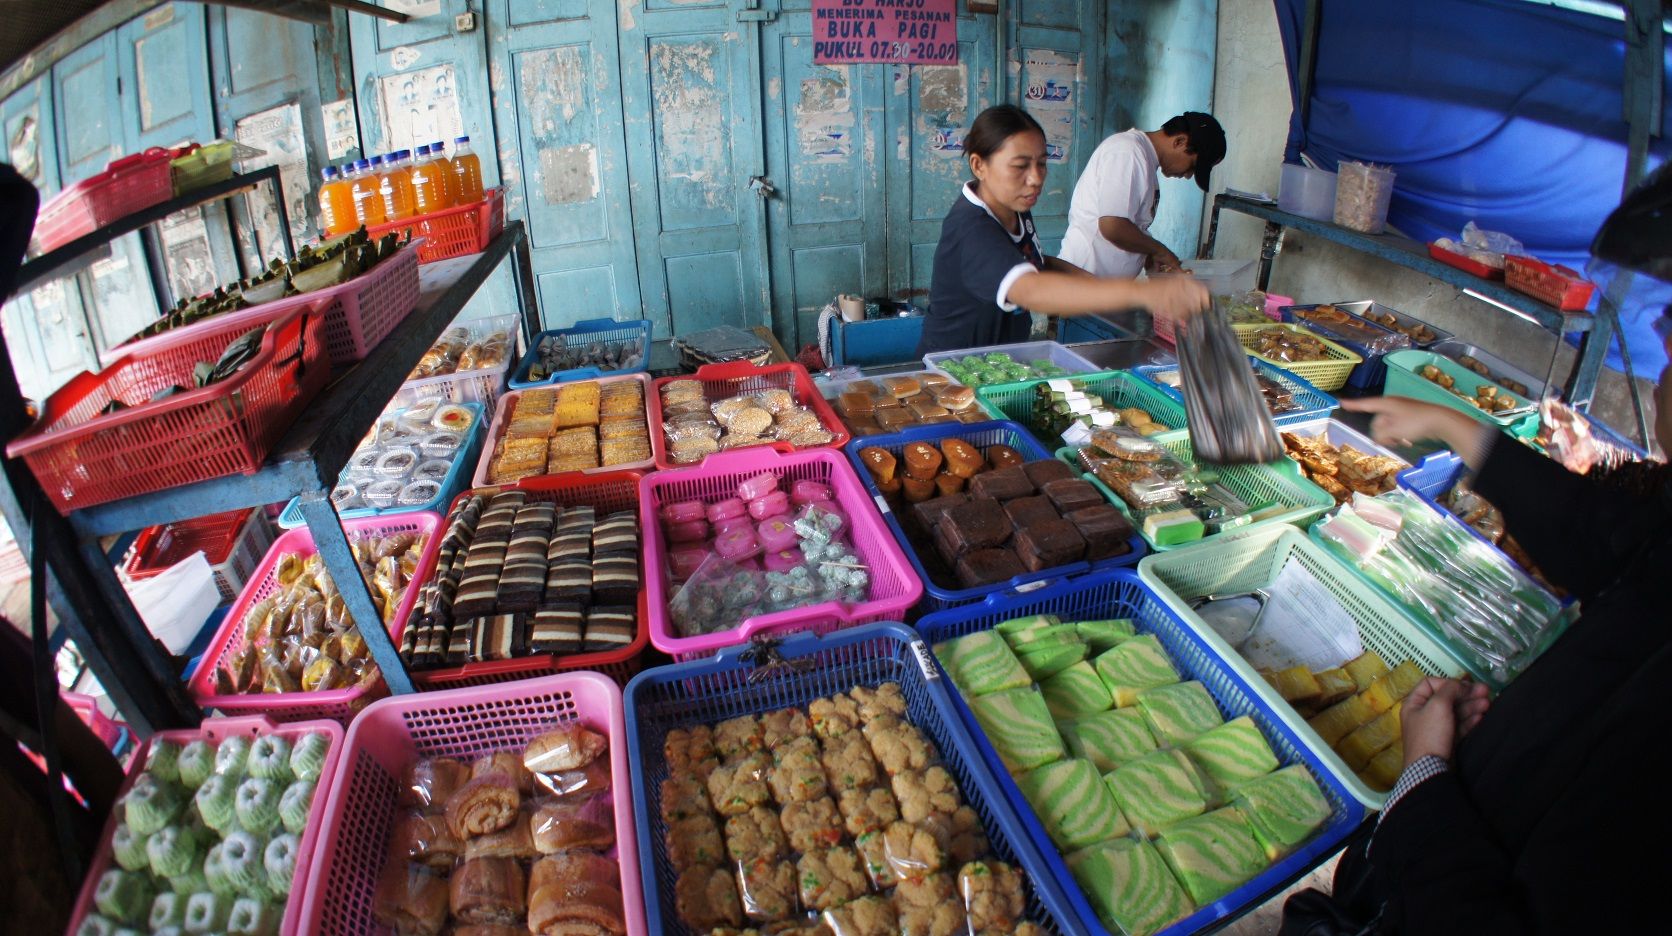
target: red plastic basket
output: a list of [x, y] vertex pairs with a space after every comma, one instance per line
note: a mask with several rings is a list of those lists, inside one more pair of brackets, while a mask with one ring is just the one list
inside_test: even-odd
[[[317, 306], [304, 306], [236, 320], [212, 321], [177, 334], [159, 336], [144, 352], [124, 355], [98, 374], [81, 373], [47, 399], [37, 422], [9, 445], [6, 454], [24, 459], [60, 513], [231, 474], [257, 472], [272, 445], [330, 378], [324, 345], [325, 317]], [[148, 403], [155, 394], [173, 387], [193, 385], [192, 370], [198, 362], [217, 360], [231, 341], [264, 324], [268, 325], [259, 353], [237, 373], [217, 383]], [[113, 400], [128, 405], [117, 413], [101, 414]]]
[[1432, 242], [1427, 245], [1429, 254], [1433, 259], [1485, 279], [1503, 280], [1505, 276], [1504, 270], [1488, 266], [1466, 255], [1449, 251]]
[[[515, 403], [527, 390], [507, 392], [499, 398], [493, 420], [488, 429], [472, 483], [477, 487], [486, 487], [492, 483], [489, 477], [490, 468]], [[653, 422], [648, 425], [652, 459], [565, 473], [592, 474], [623, 471], [652, 470], [666, 457], [662, 434]], [[639, 381], [643, 388], [647, 418], [660, 404], [651, 402], [652, 391], [650, 378], [644, 372], [613, 377], [594, 378], [600, 384], [622, 381]]]
[[[633, 641], [626, 647], [610, 651], [560, 656], [544, 654], [509, 660], [473, 662], [451, 667], [411, 671], [411, 678], [422, 689], [428, 690], [490, 685], [575, 670], [590, 670], [603, 673], [623, 687], [641, 670], [643, 651], [649, 641], [647, 597], [642, 587], [638, 598], [638, 628]], [[449, 507], [448, 517], [458, 505], [473, 494], [515, 490], [525, 491], [530, 502], [551, 502], [563, 507], [591, 506], [601, 513], [638, 509], [640, 471], [619, 470], [593, 474], [570, 473], [562, 475], [529, 478], [510, 485], [483, 487], [461, 493]], [[442, 538], [434, 537], [427, 549], [424, 561], [428, 573], [423, 580], [415, 580], [420, 587], [432, 580]]]
[[264, 512], [252, 507], [165, 525], [149, 527], [138, 534], [123, 566], [123, 572], [131, 580], [142, 580], [156, 576], [199, 551], [204, 552], [224, 604], [234, 601], [273, 542], [274, 534]]
[[390, 232], [400, 232], [404, 239], [421, 237], [425, 240], [418, 252], [420, 264], [482, 252], [503, 230], [505, 217], [503, 188], [494, 188], [487, 191], [483, 200], [368, 228], [368, 234], [374, 239]]
[[43, 252], [53, 250], [131, 214], [173, 198], [172, 163], [175, 151], [153, 148], [110, 162], [105, 171], [66, 187], [40, 208], [34, 235]]
[[796, 363], [756, 366], [747, 362], [730, 362], [703, 366], [692, 375], [657, 379], [652, 385], [653, 392], [647, 400], [653, 446], [662, 445], [655, 453], [656, 467], [666, 469], [704, 464], [674, 462], [666, 449], [661, 397], [661, 388], [672, 381], [695, 379], [702, 382], [705, 398], [712, 402], [741, 394], [771, 389], [790, 390], [799, 405], [806, 407], [817, 415], [825, 429], [836, 437], [828, 445], [798, 448], [787, 442], [775, 442], [760, 447], [782, 452], [804, 451], [808, 448], [839, 448], [851, 438], [848, 429], [816, 387], [805, 367]]
[[[188, 690], [202, 707], [229, 713], [261, 712], [282, 723], [312, 718], [328, 718], [345, 725], [376, 696], [385, 692], [381, 679], [375, 688], [358, 687], [309, 692], [220, 695], [215, 692], [215, 672], [245, 645], [244, 619], [252, 607], [277, 590], [277, 564], [286, 553], [310, 556], [317, 552], [310, 529], [303, 527], [283, 533], [273, 545], [203, 653], [202, 661], [188, 683]], [[343, 521], [343, 527], [351, 542], [360, 535], [388, 535], [405, 531], [429, 535], [431, 541], [422, 552], [412, 581], [421, 582], [427, 579], [434, 563], [433, 544], [441, 518], [435, 513], [423, 512]], [[418, 588], [409, 584], [387, 629], [396, 645], [418, 596]]]
[[[725, 647], [748, 641], [756, 636], [809, 630], [823, 633], [873, 621], [898, 621], [922, 597], [923, 585], [869, 495], [842, 454], [827, 448], [783, 454], [764, 446], [716, 454], [699, 466], [649, 474], [639, 483], [651, 644], [680, 661], [704, 658]], [[693, 637], [680, 637], [674, 630], [668, 606], [675, 593], [670, 574], [665, 537], [657, 517], [665, 504], [695, 499], [709, 504], [735, 496], [738, 484], [767, 471], [779, 477], [781, 488], [796, 480], [814, 480], [831, 486], [841, 509], [847, 514], [851, 546], [870, 573], [869, 600], [858, 603], [830, 602], [748, 618], [730, 630]]]
[[616, 845], [627, 932], [632, 936], [647, 936], [630, 779], [631, 773], [621, 689], [599, 673], [573, 672], [505, 684], [389, 698], [369, 706], [349, 728], [342, 765], [330, 785], [315, 861], [310, 862], [298, 929], [284, 931], [330, 936], [387, 932], [372, 917], [376, 885], [387, 858], [389, 842], [398, 813], [396, 799], [403, 768], [421, 756], [449, 756], [468, 761], [489, 753], [519, 748], [557, 724], [578, 722], [608, 736]]
[[1514, 255], [1505, 255], [1505, 281], [1508, 286], [1551, 305], [1562, 311], [1584, 311], [1594, 291], [1594, 284], [1583, 279], [1578, 272], [1565, 266], [1545, 263], [1534, 258]]
[[152, 349], [173, 337], [203, 328], [218, 328], [225, 323], [241, 324], [261, 320], [280, 311], [303, 306], [318, 307], [324, 314], [323, 340], [332, 366], [339, 369], [360, 362], [415, 309], [419, 296], [418, 251], [423, 241], [412, 241], [363, 275], [335, 286], [212, 317], [208, 320], [118, 347], [116, 352], [120, 357], [152, 353]]
[[[328, 805], [324, 791], [335, 782], [344, 745], [344, 728], [333, 721], [310, 721], [279, 725], [258, 715], [237, 718], [206, 719], [198, 729], [162, 731], [143, 744], [131, 762], [116, 801], [121, 802], [148, 760], [152, 746], [163, 740], [182, 745], [201, 739], [221, 742], [236, 735], [252, 739], [268, 734], [277, 734], [294, 740], [310, 732], [325, 732], [331, 739], [296, 855], [296, 870], [279, 931], [286, 934], [306, 932], [300, 925], [304, 907], [306, 882], [324, 829]], [[95, 857], [79, 892], [67, 933], [75, 933], [87, 915], [94, 911], [93, 896], [99, 878], [113, 866], [111, 841], [121, 813], [120, 809], [112, 811], [105, 825]]]

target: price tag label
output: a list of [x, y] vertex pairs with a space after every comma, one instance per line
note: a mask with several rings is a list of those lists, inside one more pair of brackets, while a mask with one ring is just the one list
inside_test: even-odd
[[1046, 587], [1050, 582], [1050, 580], [1040, 580], [1038, 581], [1026, 583], [1017, 587], [1013, 592], [1020, 594], [1031, 592]]
[[890, 513], [890, 509], [885, 499], [881, 494], [874, 495], [874, 500], [880, 512], [885, 515]]
[[915, 654], [921, 670], [926, 680], [936, 680], [940, 679], [940, 673], [936, 665], [932, 652], [922, 640], [916, 640], [911, 643], [912, 650]]

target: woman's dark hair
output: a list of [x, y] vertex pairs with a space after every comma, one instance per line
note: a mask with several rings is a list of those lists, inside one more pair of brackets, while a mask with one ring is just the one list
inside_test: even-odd
[[1036, 132], [1044, 137], [1044, 131], [1040, 124], [1023, 109], [1015, 105], [1005, 104], [987, 108], [978, 115], [965, 137], [963, 147], [966, 156], [976, 155], [987, 161], [1002, 147], [1007, 139], [1019, 133]]

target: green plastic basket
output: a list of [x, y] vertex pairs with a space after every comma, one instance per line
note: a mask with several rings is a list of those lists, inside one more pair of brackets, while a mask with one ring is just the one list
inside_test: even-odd
[[1461, 662], [1367, 583], [1297, 529], [1269, 527], [1252, 535], [1212, 541], [1190, 549], [1146, 557], [1138, 566], [1140, 580], [1258, 692], [1264, 700], [1362, 804], [1379, 810], [1387, 797], [1364, 782], [1249, 663], [1190, 607], [1192, 601], [1207, 595], [1237, 595], [1271, 586], [1289, 561], [1299, 561], [1338, 602], [1357, 626], [1363, 648], [1375, 651], [1391, 666], [1408, 659], [1428, 674], [1456, 677], [1467, 671]]
[[[1450, 407], [1483, 422], [1497, 426], [1514, 437], [1525, 440], [1536, 438], [1540, 422], [1536, 404], [1469, 370], [1451, 359], [1433, 352], [1413, 349], [1394, 352], [1385, 356], [1387, 371], [1384, 394], [1427, 401]], [[1455, 388], [1466, 395], [1474, 396], [1477, 388], [1483, 385], [1493, 387], [1499, 395], [1509, 397], [1522, 406], [1532, 407], [1532, 411], [1503, 415], [1490, 414], [1421, 375], [1421, 368], [1431, 364], [1453, 379]]]
[[[1303, 526], [1335, 506], [1334, 498], [1302, 475], [1300, 467], [1290, 459], [1285, 458], [1267, 465], [1226, 466], [1218, 468], [1218, 482], [1250, 506], [1275, 502], [1290, 506], [1289, 510], [1224, 533], [1209, 535], [1202, 540], [1170, 546], [1158, 545], [1143, 533], [1141, 521], [1133, 520], [1135, 526], [1153, 551], [1169, 551], [1195, 546], [1202, 542], [1247, 536], [1250, 532], [1278, 525]], [[1188, 431], [1180, 430], [1153, 436], [1153, 440], [1182, 461], [1191, 462], [1195, 459]], [[1092, 473], [1082, 471], [1081, 475], [1131, 518], [1130, 508], [1122, 498]], [[1057, 449], [1056, 456], [1078, 470], [1077, 447], [1070, 446]]]
[[[1258, 324], [1237, 324], [1233, 326], [1239, 341], [1252, 357], [1309, 381], [1317, 389], [1328, 392], [1337, 390], [1344, 386], [1353, 369], [1363, 362], [1363, 358], [1349, 349], [1298, 326], [1273, 323]], [[1254, 352], [1259, 342], [1258, 333], [1269, 329], [1288, 330], [1322, 342], [1328, 357], [1324, 361], [1285, 362], [1273, 359]]]
[[[1172, 430], [1184, 429], [1187, 424], [1184, 406], [1148, 382], [1127, 371], [1118, 370], [1065, 377], [1084, 384], [1088, 392], [1102, 398], [1106, 405], [1117, 408], [1137, 407], [1146, 411], [1154, 421]], [[991, 418], [1012, 421], [1027, 427], [1048, 450], [1062, 441], [1058, 438], [1046, 439], [1033, 422], [1036, 388], [1044, 379], [983, 386], [976, 390], [977, 402]]]

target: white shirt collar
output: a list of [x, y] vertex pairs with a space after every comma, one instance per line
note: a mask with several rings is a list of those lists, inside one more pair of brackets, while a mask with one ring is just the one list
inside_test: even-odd
[[1009, 230], [994, 214], [981, 197], [976, 194], [973, 188], [975, 182], [965, 182], [962, 188], [962, 193], [968, 201], [979, 208], [1003, 228], [1012, 239], [1020, 241], [1025, 235], [1026, 227], [1022, 224], [1020, 214], [1017, 215], [1018, 224], [1023, 230], [1023, 234], [1018, 234]]

